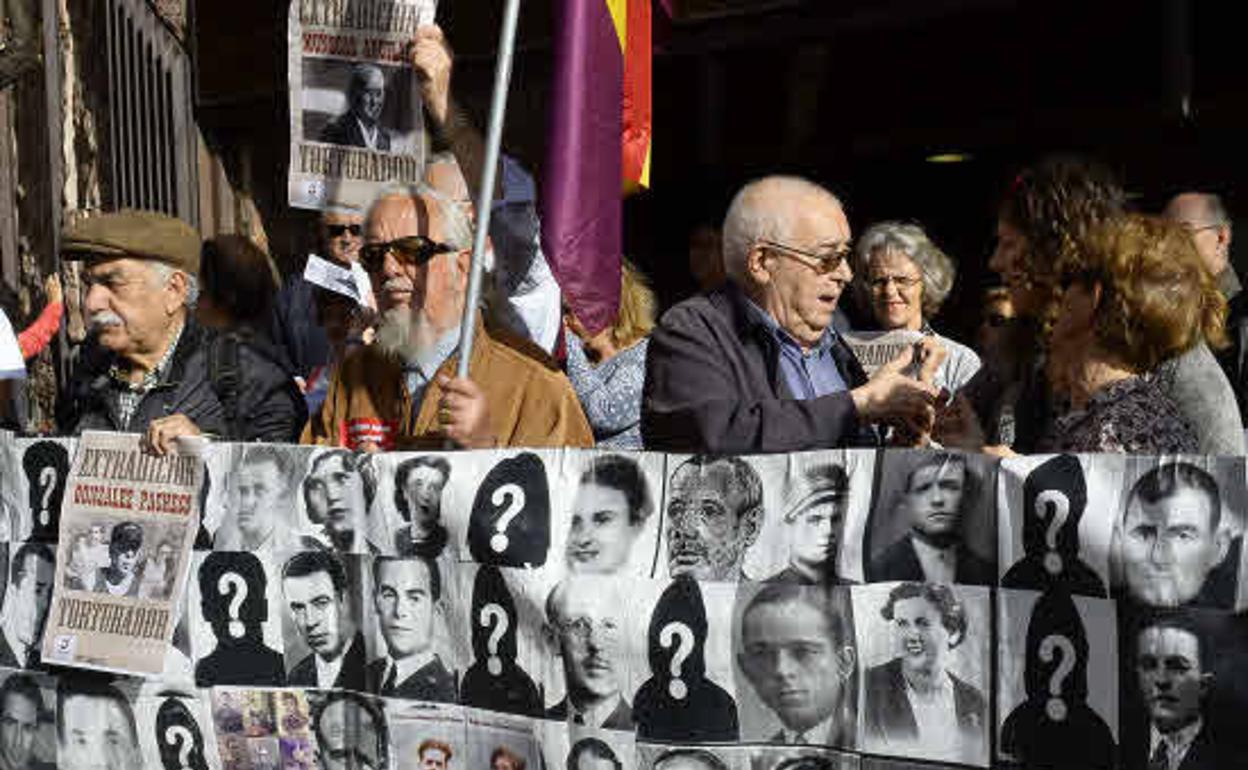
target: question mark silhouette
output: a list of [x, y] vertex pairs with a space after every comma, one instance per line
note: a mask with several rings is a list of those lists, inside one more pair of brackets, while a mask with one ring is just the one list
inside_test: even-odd
[[39, 515], [39, 519], [41, 526], [47, 526], [49, 523], [49, 513], [48, 508], [51, 495], [59, 478], [58, 473], [56, 468], [52, 466], [47, 466], [40, 471], [39, 482], [40, 488], [43, 489], [41, 500], [41, 509]]
[[1073, 643], [1066, 637], [1062, 635], [1050, 634], [1041, 641], [1039, 653], [1041, 660], [1046, 663], [1052, 663], [1055, 651], [1061, 651], [1061, 660], [1049, 680], [1049, 691], [1051, 696], [1046, 703], [1046, 714], [1054, 721], [1060, 722], [1065, 720], [1067, 715], [1067, 706], [1061, 698], [1062, 686], [1075, 665], [1075, 651]]
[[178, 745], [178, 762], [181, 770], [189, 770], [189, 756], [193, 746], [193, 735], [187, 727], [180, 725], [173, 725], [166, 728], [164, 735], [164, 740], [167, 746]]
[[674, 621], [665, 625], [659, 633], [659, 643], [665, 649], [670, 649], [674, 642], [678, 642], [670, 663], [670, 672], [672, 679], [669, 685], [669, 695], [678, 700], [682, 700], [688, 695], [688, 688], [682, 678], [682, 667], [693, 650], [694, 644], [694, 633], [685, 623]]
[[488, 627], [494, 620], [494, 625], [487, 642], [488, 657], [487, 662], [487, 668], [490, 674], [497, 677], [502, 673], [502, 662], [498, 654], [498, 647], [502, 638], [508, 630], [510, 621], [505, 610], [498, 603], [490, 603], [483, 606], [480, 611], [478, 621], [482, 627]]
[[233, 589], [233, 595], [228, 604], [228, 614], [230, 619], [228, 627], [229, 635], [233, 638], [242, 638], [245, 632], [245, 625], [239, 618], [239, 611], [248, 594], [248, 589], [245, 579], [236, 573], [228, 572], [221, 575], [218, 581], [217, 588], [219, 594], [226, 595]]
[[524, 509], [526, 502], [526, 497], [524, 491], [518, 484], [510, 483], [500, 486], [491, 494], [491, 503], [496, 507], [503, 507], [505, 497], [507, 507], [495, 523], [495, 534], [491, 537], [490, 546], [497, 553], [504, 553], [510, 544], [506, 531], [510, 524]]
[[1057, 546], [1057, 535], [1064, 526], [1069, 516], [1070, 506], [1069, 500], [1065, 494], [1059, 490], [1045, 490], [1035, 497], [1035, 512], [1037, 517], [1043, 519], [1043, 514], [1047, 505], [1052, 504], [1052, 515], [1048, 521], [1045, 537], [1045, 542], [1049, 549], [1044, 558], [1043, 564], [1047, 572], [1055, 576], [1062, 572], [1064, 565], [1061, 556], [1056, 552]]

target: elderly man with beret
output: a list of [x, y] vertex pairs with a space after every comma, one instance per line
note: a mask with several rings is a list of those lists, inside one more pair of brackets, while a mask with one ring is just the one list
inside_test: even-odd
[[59, 416], [63, 431], [105, 430], [144, 433], [147, 445], [158, 454], [172, 451], [179, 436], [209, 434], [234, 440], [294, 441], [306, 416], [301, 398], [289, 373], [242, 341], [216, 335], [197, 324], [190, 310], [196, 300], [201, 241], [195, 230], [180, 220], [159, 213], [131, 210], [90, 216], [68, 227], [62, 238], [64, 258], [83, 262], [83, 308], [90, 335], [78, 364], [75, 379], [65, 393]]

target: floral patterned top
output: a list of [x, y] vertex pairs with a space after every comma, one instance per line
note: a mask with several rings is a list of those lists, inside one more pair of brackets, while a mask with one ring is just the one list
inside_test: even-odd
[[1132, 376], [1104, 388], [1093, 395], [1084, 409], [1066, 412], [1057, 418], [1053, 433], [1042, 452], [1162, 454], [1197, 453], [1198, 441], [1194, 430], [1183, 417], [1177, 405], [1156, 383], [1138, 376]]

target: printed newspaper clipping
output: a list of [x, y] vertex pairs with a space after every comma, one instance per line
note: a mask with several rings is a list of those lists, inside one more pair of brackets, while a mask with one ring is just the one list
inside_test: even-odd
[[435, 22], [437, 0], [292, 0], [289, 19], [289, 85], [291, 121], [289, 183], [289, 205], [300, 208], [321, 209], [339, 205], [364, 207], [385, 184], [416, 182], [422, 178], [426, 145], [419, 85], [408, 62], [410, 44], [419, 26]]
[[197, 529], [202, 462], [198, 457], [182, 454], [158, 457], [141, 451], [138, 435], [87, 433], [82, 436], [68, 482], [62, 513], [53, 598], [42, 648], [45, 660], [69, 665], [142, 674], [158, 674], [163, 670], [166, 650], [173, 632], [177, 599], [182, 595], [185, 572]]

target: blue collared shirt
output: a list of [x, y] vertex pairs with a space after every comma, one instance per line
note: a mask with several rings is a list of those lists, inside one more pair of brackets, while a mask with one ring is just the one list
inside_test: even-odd
[[806, 400], [848, 390], [848, 385], [838, 368], [832, 352], [833, 347], [838, 341], [838, 332], [829, 325], [817, 345], [807, 352], [765, 311], [746, 297], [746, 307], [753, 318], [764, 326], [779, 344], [780, 355], [779, 364], [780, 372], [793, 398], [797, 400]]
[[456, 325], [453, 329], [443, 334], [430, 349], [421, 354], [415, 361], [405, 362], [404, 369], [406, 384], [414, 405], [413, 416], [418, 412], [428, 385], [441, 367], [457, 350], [459, 343], [460, 328]]

